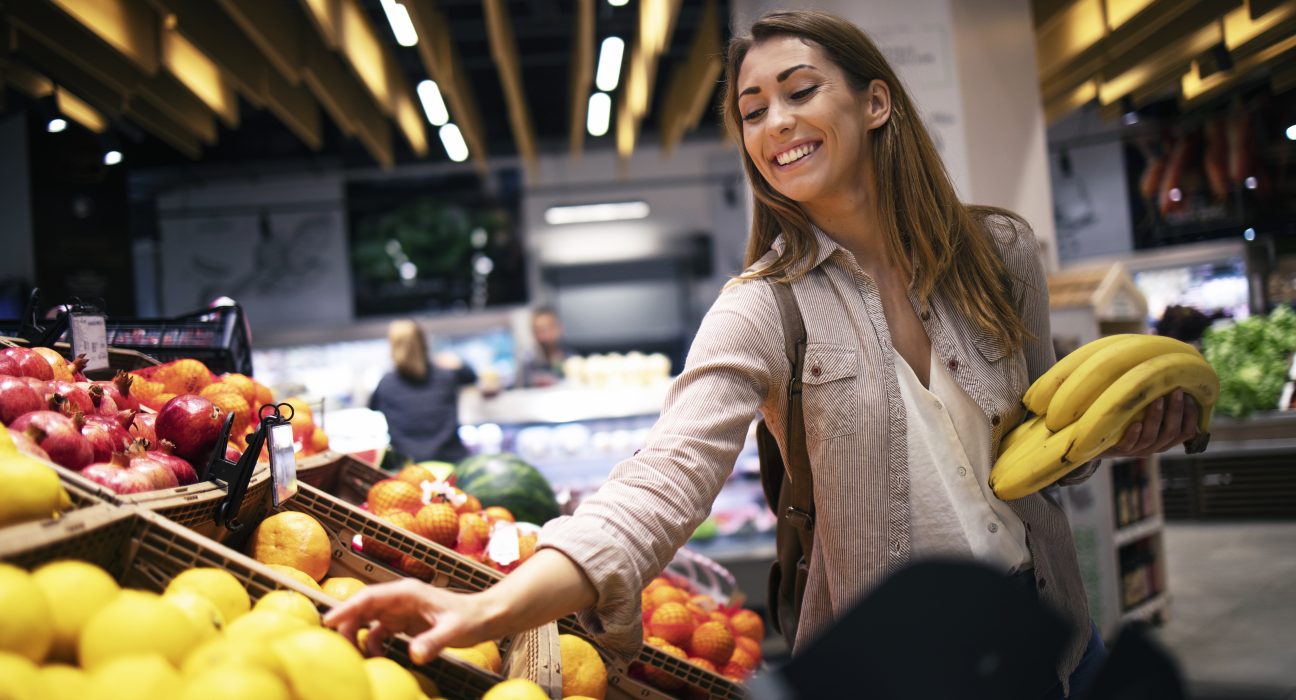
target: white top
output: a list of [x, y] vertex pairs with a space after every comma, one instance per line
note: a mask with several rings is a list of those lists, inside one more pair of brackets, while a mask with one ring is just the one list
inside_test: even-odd
[[959, 386], [932, 349], [929, 375], [930, 389], [923, 386], [907, 362], [897, 351], [895, 365], [901, 393], [906, 407], [911, 521], [910, 525], [911, 551], [913, 558], [937, 556], [971, 557], [1010, 574], [1032, 567], [1023, 522], [1006, 503], [995, 497], [989, 486], [991, 434], [984, 412]]

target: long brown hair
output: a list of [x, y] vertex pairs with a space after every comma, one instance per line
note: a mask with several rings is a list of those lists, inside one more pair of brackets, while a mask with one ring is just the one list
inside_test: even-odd
[[[739, 144], [743, 144], [742, 117], [738, 107], [738, 73], [749, 50], [755, 44], [774, 37], [791, 35], [820, 48], [844, 72], [852, 89], [862, 91], [876, 78], [890, 87], [892, 105], [889, 119], [869, 139], [875, 171], [877, 213], [889, 255], [912, 272], [911, 287], [924, 304], [939, 287], [953, 305], [978, 327], [1015, 349], [1029, 334], [1011, 303], [1009, 277], [982, 220], [993, 213], [1010, 217], [1022, 231], [1022, 219], [1003, 209], [962, 205], [934, 145], [902, 83], [879, 49], [862, 30], [846, 20], [814, 10], [768, 13], [753, 24], [749, 36], [734, 38], [729, 44], [725, 71], [724, 122]], [[744, 274], [746, 278], [771, 278], [789, 281], [806, 273], [818, 250], [809, 219], [799, 205], [768, 185], [744, 148], [739, 148], [754, 197], [753, 222], [745, 257], [748, 268], [766, 254], [777, 236], [784, 233], [785, 251], [767, 267]]]
[[427, 344], [423, 331], [415, 321], [406, 319], [393, 321], [389, 324], [388, 335], [393, 363], [398, 375], [410, 381], [420, 382], [427, 378], [429, 371]]

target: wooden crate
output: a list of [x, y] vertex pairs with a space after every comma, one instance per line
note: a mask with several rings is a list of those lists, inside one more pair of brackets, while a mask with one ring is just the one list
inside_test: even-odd
[[[57, 559], [79, 559], [91, 562], [105, 569], [124, 586], [161, 592], [176, 575], [193, 567], [215, 567], [231, 572], [245, 587], [254, 601], [276, 588], [294, 590], [310, 598], [321, 612], [328, 610], [336, 600], [276, 573], [240, 553], [138, 507], [99, 505], [74, 512], [56, 522], [29, 523], [0, 531], [0, 560], [29, 569]], [[453, 700], [479, 698], [503, 677], [453, 659], [440, 658], [423, 665], [412, 665], [408, 656], [407, 640], [400, 636], [389, 643], [385, 655], [434, 679], [444, 697]], [[505, 670], [512, 678], [532, 671], [552, 635], [556, 647], [556, 636], [542, 628], [517, 635], [512, 639], [504, 658]]]

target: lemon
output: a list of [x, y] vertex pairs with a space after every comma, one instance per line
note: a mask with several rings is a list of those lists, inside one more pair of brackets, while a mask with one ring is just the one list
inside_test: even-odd
[[181, 589], [165, 593], [162, 597], [163, 601], [184, 613], [202, 632], [202, 636], [204, 640], [216, 635], [224, 627], [223, 614], [211, 600], [193, 590]]
[[[38, 664], [45, 659], [53, 643], [55, 626], [53, 614], [48, 601], [38, 585], [26, 570], [0, 563], [0, 650], [19, 654]], [[7, 491], [3, 500], [8, 498]]]
[[290, 696], [284, 682], [266, 670], [254, 667], [226, 667], [210, 669], [188, 678], [179, 700], [290, 700]]
[[93, 614], [117, 597], [121, 589], [115, 580], [100, 567], [83, 561], [63, 560], [46, 564], [32, 571], [32, 578], [44, 594], [50, 605], [54, 623], [54, 635], [50, 658], [75, 664], [77, 642], [82, 629]]
[[39, 672], [44, 683], [48, 700], [81, 700], [90, 692], [90, 683], [89, 676], [79, 668], [62, 664], [50, 664], [40, 668]]
[[422, 700], [423, 692], [413, 675], [394, 661], [384, 657], [364, 659], [365, 670], [368, 676], [374, 700]]
[[486, 660], [489, 669], [498, 674], [502, 672], [502, 660], [498, 646], [494, 641], [489, 640], [473, 646], [472, 648], [480, 652]]
[[25, 455], [15, 452], [0, 455], [0, 483], [5, 484], [5, 495], [0, 501], [0, 527], [38, 519], [50, 518], [71, 505], [70, 499], [56, 472], [48, 466]]
[[203, 643], [187, 656], [182, 666], [182, 673], [187, 677], [197, 676], [210, 669], [222, 667], [245, 668], [258, 668], [269, 672], [281, 681], [286, 683], [287, 677], [277, 658], [270, 650], [268, 642], [254, 639], [235, 639], [224, 637], [219, 637]]
[[101, 664], [90, 673], [88, 700], [171, 700], [181, 691], [183, 684], [181, 675], [166, 658], [156, 653], [118, 656]]
[[356, 578], [350, 577], [331, 577], [325, 579], [321, 584], [321, 588], [323, 592], [343, 602], [357, 593], [367, 585], [364, 582]]
[[274, 571], [295, 581], [308, 588], [322, 591], [322, 587], [308, 574], [300, 570], [290, 566], [279, 564], [266, 564], [267, 567]]
[[446, 657], [453, 658], [489, 671], [491, 670], [490, 662], [483, 652], [474, 647], [462, 648], [450, 648], [446, 647], [441, 652], [441, 656]]
[[81, 665], [92, 672], [106, 662], [117, 657], [154, 653], [159, 654], [177, 668], [186, 655], [203, 640], [203, 632], [188, 616], [177, 608], [163, 601], [160, 595], [136, 590], [125, 590], [91, 617], [84, 627], [78, 646]]
[[276, 590], [268, 593], [259, 600], [252, 609], [256, 611], [262, 610], [280, 613], [289, 617], [298, 618], [310, 626], [320, 626], [320, 614], [309, 598], [299, 592], [287, 590]]
[[293, 697], [298, 700], [371, 700], [370, 684], [361, 655], [345, 638], [335, 632], [321, 628], [299, 631], [272, 643], [271, 648], [286, 670], [289, 679]]
[[255, 610], [241, 617], [226, 627], [225, 636], [230, 639], [251, 640], [270, 642], [306, 628], [306, 624], [299, 618], [268, 610]]
[[226, 624], [234, 622], [237, 618], [250, 610], [251, 604], [247, 591], [241, 583], [228, 571], [209, 567], [189, 569], [183, 572], [171, 581], [166, 590], [167, 593], [180, 590], [191, 590], [211, 600], [221, 612], [222, 618]]
[[45, 700], [48, 696], [46, 684], [37, 667], [29, 658], [0, 650], [0, 681], [0, 700]]
[[563, 689], [563, 696], [583, 696], [602, 697], [607, 693], [608, 677], [606, 666], [596, 649], [587, 641], [574, 635], [564, 634], [559, 636]]
[[548, 700], [549, 696], [539, 685], [527, 679], [518, 678], [504, 681], [495, 685], [482, 696], [482, 700]]

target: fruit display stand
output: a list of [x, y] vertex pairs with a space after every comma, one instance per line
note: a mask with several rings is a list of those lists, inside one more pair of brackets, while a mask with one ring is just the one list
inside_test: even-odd
[[[180, 573], [194, 567], [215, 567], [231, 573], [247, 590], [253, 602], [272, 590], [287, 589], [306, 595], [320, 612], [328, 609], [337, 601], [273, 571], [246, 556], [139, 508], [102, 505], [74, 512], [52, 526], [47, 523], [31, 523], [0, 530], [0, 560], [28, 569], [59, 559], [80, 559], [100, 566], [125, 587], [161, 592]], [[387, 643], [386, 656], [433, 679], [444, 697], [453, 700], [477, 699], [503, 678], [455, 659], [439, 658], [423, 665], [411, 665], [405, 639], [398, 637]], [[504, 657], [505, 674], [513, 678], [532, 671], [539, 634], [527, 633], [516, 637]]]
[[[1106, 460], [1093, 477], [1080, 484], [1056, 489], [1056, 498], [1068, 514], [1092, 617], [1105, 638], [1112, 641], [1123, 624], [1137, 620], [1165, 620], [1171, 598], [1166, 590], [1160, 463], [1159, 455], [1142, 459]], [[1062, 271], [1049, 278], [1050, 314], [1053, 338], [1060, 354], [1107, 335], [1122, 333], [1146, 333], [1147, 302], [1122, 264], [1114, 264]]]

